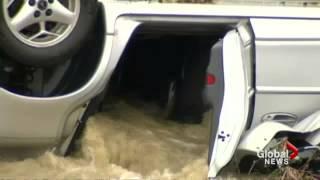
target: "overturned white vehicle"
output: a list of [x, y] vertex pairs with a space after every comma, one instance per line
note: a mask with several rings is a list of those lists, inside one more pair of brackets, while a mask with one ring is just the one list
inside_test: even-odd
[[[112, 3], [102, 0], [2, 0], [0, 5], [0, 144], [2, 148], [19, 148], [42, 149], [55, 148], [57, 153], [65, 155], [71, 151], [74, 142], [80, 135], [89, 116], [94, 114], [107, 93], [137, 93], [147, 99], [156, 101], [165, 108], [170, 104], [175, 104], [171, 115], [179, 121], [190, 123], [198, 123], [205, 111], [211, 111], [211, 125], [208, 160], [209, 170], [208, 178], [214, 178], [233, 160], [239, 163], [243, 170], [252, 170], [255, 165], [272, 170], [276, 166], [295, 164], [295, 167], [312, 158], [313, 164], [319, 163], [320, 125], [320, 80], [317, 76], [319, 66], [320, 36], [320, 14], [318, 9], [310, 8], [259, 7], [173, 4], [141, 3]], [[278, 152], [279, 148], [285, 153], [273, 156], [267, 152]], [[315, 173], [319, 173], [320, 169], [315, 166], [310, 167]]]

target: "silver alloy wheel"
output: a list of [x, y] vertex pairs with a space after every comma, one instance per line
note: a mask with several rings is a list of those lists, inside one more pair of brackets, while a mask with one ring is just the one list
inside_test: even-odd
[[5, 19], [6, 23], [11, 31], [17, 39], [30, 46], [35, 47], [39, 47], [43, 48], [53, 46], [59, 43], [69, 36], [73, 30], [76, 25], [79, 18], [80, 12], [80, 0], [11, 0], [2, 0], [3, 5], [2, 6]]

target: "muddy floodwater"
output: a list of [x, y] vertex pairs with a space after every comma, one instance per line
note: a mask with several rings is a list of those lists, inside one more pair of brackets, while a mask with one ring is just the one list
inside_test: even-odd
[[32, 158], [16, 161], [7, 161], [3, 158], [0, 162], [0, 177], [11, 179], [26, 179], [30, 178], [35, 179], [148, 179], [153, 180], [160, 179], [197, 180], [206, 179], [208, 170], [207, 165], [207, 154], [209, 125], [207, 120], [200, 125], [186, 125], [180, 124], [170, 121], [165, 118], [165, 113], [152, 104], [138, 103], [129, 103], [126, 101], [118, 101], [111, 106], [104, 107], [105, 111], [96, 115], [89, 120], [85, 132], [78, 149], [72, 156], [65, 158], [57, 156], [50, 152], [47, 152], [36, 158]]

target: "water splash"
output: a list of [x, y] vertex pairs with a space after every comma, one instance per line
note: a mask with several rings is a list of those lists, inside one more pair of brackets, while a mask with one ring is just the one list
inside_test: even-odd
[[149, 105], [133, 105], [124, 101], [120, 101], [107, 111], [99, 114], [93, 117], [89, 120], [79, 148], [75, 154], [70, 157], [65, 158], [57, 156], [50, 152], [48, 152], [36, 158], [32, 158], [14, 162], [0, 161], [0, 177], [19, 179], [31, 178], [66, 179], [149, 179], [155, 180], [160, 179], [195, 180], [206, 179], [208, 170], [207, 168], [208, 128], [208, 121], [204, 121], [202, 125], [185, 125], [176, 123], [165, 119], [163, 114], [155, 106]]

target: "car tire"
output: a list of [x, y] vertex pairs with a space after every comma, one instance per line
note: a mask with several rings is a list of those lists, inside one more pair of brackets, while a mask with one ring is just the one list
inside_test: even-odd
[[[77, 52], [85, 40], [92, 27], [92, 25], [95, 21], [97, 12], [97, 0], [80, 0], [76, 1], [60, 0], [41, 0], [39, 1], [25, 1], [16, 7], [8, 8], [6, 7], [10, 1], [0, 1], [0, 49], [2, 53], [6, 58], [28, 65], [40, 67], [45, 67], [57, 64], [68, 60]], [[29, 17], [30, 22], [24, 23], [23, 19], [17, 17], [25, 17], [20, 14], [22, 13], [26, 14], [26, 17]], [[43, 6], [39, 5], [40, 2], [46, 2]], [[35, 2], [36, 4], [31, 6], [29, 2]], [[66, 5], [62, 4], [68, 1]], [[40, 15], [35, 13], [40, 12]], [[74, 2], [73, 6], [70, 5]], [[18, 2], [17, 0], [12, 2]]]

